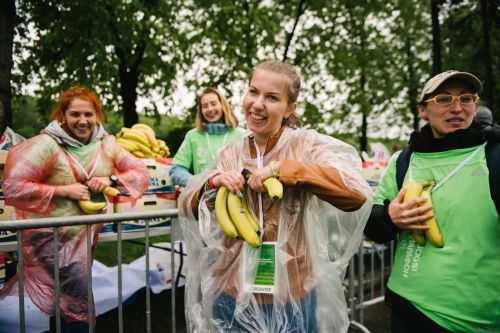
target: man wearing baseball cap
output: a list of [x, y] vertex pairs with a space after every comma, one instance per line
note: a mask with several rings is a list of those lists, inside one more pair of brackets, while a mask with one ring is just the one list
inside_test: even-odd
[[[490, 166], [488, 154], [499, 154], [490, 148], [496, 142], [486, 141], [482, 126], [473, 120], [478, 109], [479, 94], [482, 87], [481, 81], [471, 73], [450, 70], [432, 77], [425, 85], [420, 94], [418, 110], [420, 117], [428, 123], [411, 135], [408, 147], [393, 156], [376, 192], [371, 216], [365, 231], [369, 238], [381, 242], [397, 239], [394, 262], [387, 289], [386, 300], [391, 309], [391, 325], [393, 333], [452, 332], [500, 332], [500, 221], [493, 189], [500, 186], [492, 183]], [[405, 186], [411, 182], [421, 184], [426, 191], [431, 190], [431, 202], [420, 196], [405, 200]], [[429, 229], [428, 221], [434, 218], [437, 222], [438, 231]]]

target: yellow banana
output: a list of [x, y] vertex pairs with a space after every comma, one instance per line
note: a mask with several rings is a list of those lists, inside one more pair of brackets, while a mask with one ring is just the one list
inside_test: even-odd
[[223, 231], [225, 235], [232, 238], [235, 238], [239, 235], [228, 213], [227, 207], [227, 203], [228, 191], [226, 187], [221, 186], [217, 192], [215, 204], [215, 211], [216, 219]]
[[128, 151], [131, 152], [138, 149], [138, 143], [134, 141], [129, 140], [122, 138], [120, 138], [116, 140], [119, 145]]
[[250, 245], [254, 247], [259, 247], [261, 244], [260, 238], [252, 227], [251, 222], [247, 218], [243, 210], [242, 201], [238, 196], [229, 191], [227, 199], [227, 206], [229, 214], [237, 230], [239, 235]]
[[149, 147], [143, 144], [136, 140], [132, 139], [128, 137], [123, 137], [119, 139], [116, 142], [126, 149], [131, 152], [136, 151], [141, 151], [145, 157], [150, 158], [154, 156], [154, 154]]
[[146, 156], [142, 151], [138, 150], [133, 150], [135, 151], [131, 151], [132, 154], [137, 157], [142, 158], [146, 158]]
[[[434, 216], [428, 220], [424, 223], [429, 227], [425, 232], [427, 239], [435, 246], [441, 248], [444, 246], [444, 241], [438, 224]], [[423, 204], [431, 203], [431, 191], [433, 184], [423, 190], [422, 195], [427, 201]]]
[[127, 128], [122, 128], [120, 131], [115, 134], [115, 136], [117, 139], [123, 136], [124, 130], [125, 129], [129, 129]]
[[109, 186], [108, 186], [104, 188], [103, 193], [108, 196], [114, 197], [119, 195], [120, 193], [121, 192], [117, 189], [113, 187]]
[[245, 215], [250, 223], [253, 229], [258, 235], [260, 234], [259, 227], [259, 226], [251, 214], [248, 207], [246, 199], [243, 197], [242, 199], [241, 197], [242, 207], [243, 211]]
[[102, 213], [103, 209], [107, 206], [107, 202], [94, 202], [90, 200], [81, 200], [78, 202], [79, 206], [85, 214], [97, 214]]
[[123, 134], [120, 138], [129, 139], [135, 141], [149, 148], [150, 147], [150, 143], [143, 131], [128, 129], [122, 128]]
[[137, 123], [132, 126], [132, 129], [140, 129], [144, 131], [149, 133], [150, 136], [155, 137], [155, 132], [149, 125], [142, 123]]
[[283, 196], [283, 185], [277, 178], [273, 177], [268, 177], [263, 183], [263, 184], [266, 189], [268, 193], [268, 194], [272, 200], [281, 199]]
[[162, 139], [158, 139], [156, 140], [159, 146], [159, 152], [163, 157], [167, 157], [170, 155], [170, 151], [165, 141], [161, 140]]
[[132, 129], [137, 130], [141, 132], [145, 135], [149, 142], [149, 146], [153, 148], [151, 149], [156, 152], [159, 148], [159, 144], [156, 139], [156, 135], [154, 130], [149, 126], [145, 124], [141, 123], [139, 123], [132, 126]]
[[[403, 203], [407, 203], [408, 202], [412, 199], [416, 197], [420, 196], [423, 189], [423, 185], [418, 182], [414, 181], [409, 181], [404, 187], [406, 190], [406, 192], [403, 199]], [[417, 244], [423, 247], [426, 243], [426, 239], [424, 235], [424, 232], [420, 230], [412, 230], [411, 232], [412, 236]]]
[[161, 139], [158, 139], [156, 140], [160, 147], [166, 150], [168, 150], [168, 148], [165, 141]]

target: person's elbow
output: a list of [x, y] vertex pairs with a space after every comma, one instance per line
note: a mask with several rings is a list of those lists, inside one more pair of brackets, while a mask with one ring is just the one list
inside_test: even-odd
[[357, 210], [361, 208], [366, 202], [367, 201], [367, 197], [360, 192], [356, 191], [353, 191], [350, 197], [349, 203], [341, 209], [344, 211], [348, 212], [352, 212]]

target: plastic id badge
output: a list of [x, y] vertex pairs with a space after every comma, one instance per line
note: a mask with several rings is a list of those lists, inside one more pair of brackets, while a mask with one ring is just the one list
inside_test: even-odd
[[252, 253], [246, 249], [251, 247], [244, 247], [244, 263], [243, 267], [252, 268], [244, 273], [246, 277], [245, 290], [252, 293], [274, 294], [275, 290], [276, 276], [276, 242], [264, 242], [259, 249], [253, 249]]

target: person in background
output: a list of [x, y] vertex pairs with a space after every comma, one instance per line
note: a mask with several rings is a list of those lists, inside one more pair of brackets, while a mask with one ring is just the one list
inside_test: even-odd
[[[249, 85], [243, 101], [245, 116], [250, 135], [222, 149], [216, 160], [216, 165], [191, 181], [181, 194], [178, 201], [185, 243], [189, 250], [186, 295], [186, 315], [190, 332], [202, 331], [267, 333], [272, 332], [345, 332], [349, 325], [342, 282], [348, 262], [360, 244], [363, 230], [371, 207], [369, 186], [361, 175], [361, 161], [353, 147], [341, 141], [312, 130], [298, 128], [299, 122], [295, 112], [300, 86], [300, 78], [294, 66], [278, 61], [267, 61], [256, 66], [249, 79]], [[212, 207], [218, 189], [223, 187], [244, 197], [258, 225], [261, 247], [254, 247], [242, 239], [226, 237], [217, 222]], [[272, 201], [262, 184], [271, 177], [278, 178], [284, 185], [283, 198]], [[330, 261], [328, 250], [329, 236], [332, 232], [341, 240], [334, 261]], [[242, 176], [243, 169], [250, 171], [248, 175]]]
[[[51, 116], [52, 120], [42, 133], [17, 145], [10, 150], [5, 167], [4, 182], [4, 191], [6, 203], [15, 207], [18, 219], [80, 215], [84, 213], [79, 206], [79, 200], [89, 200], [92, 192], [101, 192], [115, 181], [121, 193], [126, 191], [133, 200], [139, 198], [147, 187], [149, 178], [146, 166], [139, 160], [119, 146], [112, 135], [108, 135], [103, 126], [104, 116], [100, 100], [92, 90], [84, 87], [76, 86], [66, 90], [60, 95], [58, 103]], [[100, 225], [92, 225], [91, 232], [86, 233], [86, 225], [59, 227], [59, 275], [61, 291], [60, 306], [62, 321], [62, 332], [88, 332], [88, 300], [87, 286], [90, 268], [87, 264], [87, 238], [91, 237], [92, 248], [90, 252], [93, 257]], [[23, 231], [24, 279], [25, 293], [41, 311], [51, 316], [51, 331], [55, 333], [55, 317], [54, 300], [55, 296], [54, 265], [54, 236], [52, 228], [42, 228]], [[17, 279], [11, 279], [7, 284], [3, 295], [14, 293]]]
[[[491, 182], [490, 175], [499, 171], [489, 169], [488, 158], [499, 159], [498, 149], [488, 156], [484, 126], [478, 121], [473, 121], [477, 111], [481, 82], [474, 74], [452, 70], [438, 74], [427, 81], [420, 95], [418, 113], [427, 123], [422, 129], [411, 134], [409, 147], [393, 156], [376, 192], [371, 215], [365, 232], [370, 239], [380, 242], [386, 242], [397, 238], [394, 263], [388, 283], [386, 301], [391, 309], [391, 325], [393, 333], [448, 332], [500, 332], [500, 220], [493, 198], [498, 183]], [[398, 157], [410, 152], [404, 182], [414, 181], [421, 182], [434, 181], [431, 205], [421, 196], [404, 202], [405, 188], [398, 188]], [[425, 231], [428, 227], [421, 224], [435, 216], [444, 242], [444, 247], [436, 246], [428, 239], [424, 245], [417, 244], [410, 232], [417, 230]], [[488, 141], [488, 145], [500, 142], [497, 135], [496, 142]]]
[[223, 147], [228, 144], [238, 140], [243, 137], [244, 131], [238, 128], [238, 121], [225, 97], [216, 88], [207, 88], [199, 95], [195, 123], [195, 128], [189, 131], [183, 141], [174, 158], [170, 174], [173, 184], [178, 186], [185, 187], [193, 175], [198, 174], [206, 169], [214, 162], [217, 152]]
[[[0, 133], [2, 133], [0, 137], [0, 189], [2, 188], [3, 176], [3, 169], [7, 154], [11, 147], [25, 140], [25, 138], [12, 130], [5, 122], [3, 102], [0, 100]], [[17, 261], [15, 252], [10, 252], [4, 253], [0, 252], [0, 258], [3, 257], [3, 261], [5, 264], [5, 281], [9, 280], [15, 273]], [[7, 218], [11, 219], [11, 217], [6, 215], [4, 208], [4, 201], [3, 190], [0, 197], [2, 201], [2, 212]]]
[[0, 137], [0, 150], [7, 151], [13, 146], [25, 139], [24, 137], [20, 135], [15, 132], [8, 126], [6, 124], [4, 120], [4, 109], [3, 102], [0, 101], [0, 133], [2, 133]]

